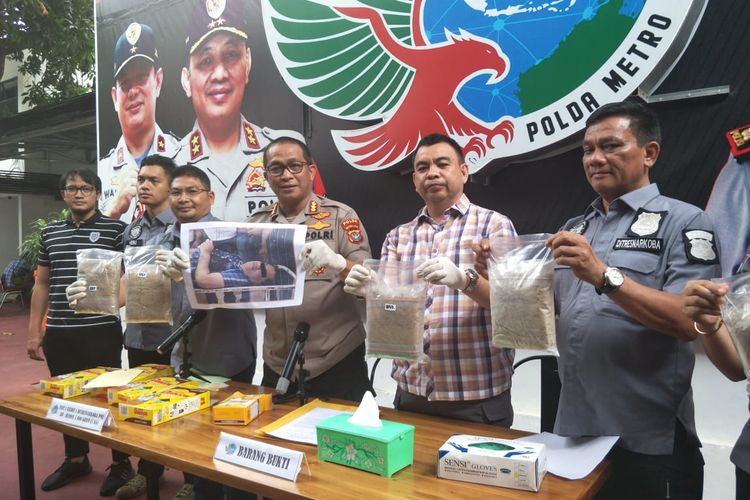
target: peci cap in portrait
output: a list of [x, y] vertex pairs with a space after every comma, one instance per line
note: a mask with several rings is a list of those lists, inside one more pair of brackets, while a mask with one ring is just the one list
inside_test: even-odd
[[187, 56], [189, 56], [209, 37], [215, 33], [221, 31], [234, 34], [245, 40], [248, 38], [242, 3], [240, 0], [198, 0], [193, 9], [186, 39]]
[[136, 59], [143, 58], [156, 65], [158, 58], [155, 35], [151, 27], [142, 23], [132, 22], [119, 37], [115, 46], [114, 55], [114, 78], [116, 79], [118, 75], [127, 64]]

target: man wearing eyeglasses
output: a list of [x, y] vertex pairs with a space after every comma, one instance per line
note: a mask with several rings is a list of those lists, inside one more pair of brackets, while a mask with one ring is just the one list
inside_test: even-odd
[[[257, 340], [256, 326], [252, 310], [218, 308], [207, 311], [206, 317], [191, 330], [188, 335], [191, 363], [194, 369], [204, 374], [217, 375], [252, 384], [256, 364]], [[189, 257], [180, 249], [181, 242], [180, 237], [181, 223], [220, 221], [211, 212], [215, 198], [210, 179], [204, 171], [192, 165], [183, 165], [172, 171], [170, 187], [170, 202], [177, 221], [165, 234], [161, 244], [169, 246], [174, 250], [159, 250], [156, 254], [156, 261], [164, 273], [173, 279], [172, 294], [172, 313], [175, 325], [181, 325], [194, 311], [190, 306], [183, 282], [182, 272], [190, 267]], [[227, 488], [211, 481], [195, 477], [194, 482], [196, 498], [222, 498]], [[232, 490], [233, 498], [252, 498], [252, 495]], [[177, 353], [173, 353], [173, 358], [177, 357]]]
[[[270, 142], [264, 153], [265, 177], [279, 201], [271, 206], [260, 208], [249, 218], [248, 222], [284, 224], [304, 224], [309, 228], [301, 258], [306, 271], [303, 303], [299, 306], [266, 310], [266, 326], [263, 343], [264, 374], [261, 385], [273, 388], [277, 383], [292, 342], [292, 334], [296, 325], [303, 321], [312, 325], [305, 346], [305, 367], [310, 373], [308, 392], [320, 396], [359, 401], [370, 387], [365, 360], [365, 332], [361, 317], [362, 308], [355, 298], [343, 292], [343, 281], [352, 266], [371, 257], [369, 242], [356, 212], [344, 204], [314, 194], [312, 186], [318, 171], [308, 147], [296, 138], [283, 137]], [[297, 391], [296, 382], [288, 390], [288, 394]]]
[[157, 154], [172, 158], [176, 156], [179, 146], [177, 138], [161, 130], [155, 120], [156, 100], [160, 94], [164, 71], [158, 65], [158, 54], [154, 32], [150, 27], [133, 21], [119, 37], [115, 47], [114, 60], [114, 74], [115, 84], [111, 90], [111, 95], [122, 133], [117, 145], [99, 162], [99, 171], [103, 185], [101, 208], [104, 213], [115, 218], [123, 218], [127, 223], [143, 214], [143, 205], [134, 203], [137, 187], [137, 173], [143, 159], [150, 154]]
[[[251, 52], [248, 44], [248, 32], [241, 1], [227, 0], [225, 2], [195, 2], [186, 40], [188, 64], [182, 71], [181, 82], [187, 97], [191, 99], [196, 117], [194, 128], [181, 140], [181, 150], [177, 160], [178, 164], [192, 164], [204, 170], [210, 178], [216, 198], [212, 211], [219, 218], [230, 221], [242, 221], [257, 208], [271, 205], [275, 200], [263, 174], [262, 153], [269, 142], [276, 137], [291, 135], [302, 140], [301, 134], [288, 130], [276, 130], [251, 124], [240, 112], [251, 67]], [[315, 193], [325, 194], [323, 183], [316, 177]]]
[[[60, 178], [60, 191], [71, 214], [68, 218], [48, 225], [42, 230], [36, 282], [33, 290], [28, 334], [27, 351], [30, 359], [46, 361], [52, 377], [98, 366], [121, 367], [122, 331], [119, 319], [111, 315], [75, 314], [68, 304], [66, 288], [77, 279], [76, 251], [80, 249], [97, 248], [116, 251], [123, 251], [124, 222], [104, 216], [96, 207], [101, 193], [101, 181], [90, 169], [70, 170]], [[92, 468], [87, 456], [89, 449], [88, 442], [64, 434], [65, 458], [63, 464], [43, 481], [41, 490], [48, 491], [62, 487], [77, 478], [89, 474]], [[109, 497], [134, 474], [126, 454], [112, 450], [113, 463], [99, 493]], [[41, 326], [46, 311], [46, 330]]]

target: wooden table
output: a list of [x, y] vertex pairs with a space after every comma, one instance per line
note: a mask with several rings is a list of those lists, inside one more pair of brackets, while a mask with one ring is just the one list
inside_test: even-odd
[[[538, 493], [441, 479], [436, 476], [437, 449], [454, 433], [473, 434], [513, 439], [523, 436], [522, 432], [492, 426], [445, 419], [387, 409], [381, 411], [381, 418], [415, 425], [414, 464], [388, 478], [331, 463], [319, 462], [315, 447], [254, 435], [255, 430], [272, 422], [298, 406], [293, 403], [278, 405], [246, 426], [220, 426], [211, 424], [210, 410], [204, 410], [155, 427], [118, 421], [117, 428], [98, 433], [65, 425], [45, 419], [51, 397], [32, 393], [7, 398], [0, 402], [0, 412], [16, 419], [19, 478], [22, 499], [33, 499], [35, 495], [31, 433], [31, 424], [36, 424], [119, 451], [221, 483], [276, 499], [287, 498], [319, 498], [323, 499], [356, 498], [467, 498], [478, 499], [489, 496], [513, 499], [569, 499], [592, 498], [609, 473], [609, 464], [605, 460], [584, 480], [571, 481], [547, 474]], [[296, 483], [212, 459], [214, 450], [221, 431], [268, 442], [304, 452], [309, 464], [309, 473], [304, 464]], [[104, 407], [106, 402], [87, 396], [73, 399], [78, 402]], [[246, 393], [262, 392], [261, 388], [234, 383], [231, 390], [241, 390]], [[150, 478], [150, 498], [159, 498], [155, 478]], [[213, 396], [219, 400], [230, 393], [228, 388]]]

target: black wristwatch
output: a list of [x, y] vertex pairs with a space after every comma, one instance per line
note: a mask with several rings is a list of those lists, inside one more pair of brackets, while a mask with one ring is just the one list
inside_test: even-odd
[[476, 287], [478, 283], [479, 277], [478, 273], [472, 268], [468, 268], [464, 270], [467, 278], [467, 283], [466, 287], [461, 292], [466, 293], [473, 291]]
[[607, 267], [603, 274], [604, 278], [604, 284], [600, 287], [594, 289], [598, 294], [608, 294], [620, 287], [623, 284], [625, 276], [617, 267]]

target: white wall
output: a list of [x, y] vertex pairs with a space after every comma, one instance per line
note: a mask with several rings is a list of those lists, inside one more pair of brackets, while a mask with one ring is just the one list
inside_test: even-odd
[[18, 255], [19, 237], [19, 224], [18, 213], [19, 199], [18, 195], [8, 195], [0, 194], [0, 225], [3, 229], [3, 236], [0, 240], [0, 274], [6, 265]]

